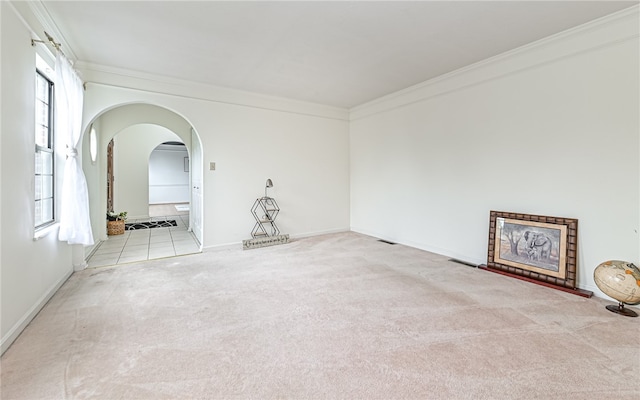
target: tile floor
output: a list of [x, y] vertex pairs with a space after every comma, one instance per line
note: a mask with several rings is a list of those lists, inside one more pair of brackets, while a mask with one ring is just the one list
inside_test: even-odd
[[200, 252], [200, 246], [191, 232], [187, 231], [189, 215], [187, 214], [158, 217], [134, 220], [130, 219], [126, 223], [176, 219], [177, 226], [166, 228], [156, 228], [127, 231], [122, 235], [109, 236], [107, 240], [102, 242], [88, 260], [88, 268], [122, 264], [152, 259], [196, 253]]

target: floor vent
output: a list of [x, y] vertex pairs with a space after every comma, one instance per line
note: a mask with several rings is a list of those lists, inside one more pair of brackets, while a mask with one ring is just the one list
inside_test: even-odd
[[381, 239], [377, 240], [380, 242], [381, 242], [391, 245], [395, 245], [396, 243], [389, 241]]
[[449, 261], [461, 264], [472, 267], [476, 268], [479, 266], [470, 262], [467, 262], [462, 260], [454, 259], [453, 258], [448, 260]]

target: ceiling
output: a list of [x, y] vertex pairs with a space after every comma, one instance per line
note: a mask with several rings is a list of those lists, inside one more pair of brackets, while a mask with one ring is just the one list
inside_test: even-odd
[[83, 63], [161, 76], [345, 108], [350, 108], [617, 11], [635, 5], [639, 1], [498, 1], [494, 2], [476, 1], [349, 2], [343, 1], [312, 2], [116, 1], [42, 1], [46, 18], [54, 25], [67, 57]]

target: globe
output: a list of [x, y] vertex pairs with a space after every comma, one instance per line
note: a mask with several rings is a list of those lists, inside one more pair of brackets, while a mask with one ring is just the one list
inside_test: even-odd
[[629, 304], [636, 304], [640, 303], [640, 269], [633, 264], [629, 262], [618, 260], [609, 260], [598, 265], [594, 271], [594, 280], [599, 289], [604, 293], [619, 302], [619, 306], [606, 306], [610, 311], [629, 316], [638, 316], [634, 311], [624, 308], [624, 303]]

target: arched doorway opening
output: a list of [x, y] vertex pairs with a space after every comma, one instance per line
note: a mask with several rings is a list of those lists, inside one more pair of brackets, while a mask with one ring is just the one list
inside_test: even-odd
[[[98, 152], [101, 156], [94, 160], [82, 162], [90, 193], [90, 204], [92, 216], [92, 227], [99, 246], [103, 242], [113, 238], [106, 236], [106, 224], [104, 211], [112, 207], [114, 211], [127, 211], [129, 217], [133, 220], [152, 217], [149, 208], [153, 198], [159, 198], [149, 167], [152, 151], [166, 143], [176, 143], [182, 146], [180, 151], [181, 195], [177, 202], [190, 209], [186, 213], [176, 210], [175, 215], [186, 216], [184, 224], [196, 241], [200, 252], [203, 242], [201, 201], [196, 200], [195, 211], [192, 189], [193, 185], [193, 175], [197, 177], [197, 188], [201, 186], [201, 171], [203, 164], [200, 140], [194, 128], [181, 116], [165, 108], [148, 104], [128, 104], [106, 110], [97, 116], [86, 129], [97, 132]], [[107, 155], [109, 144], [114, 139], [111, 151], [113, 164], [109, 172], [109, 159]], [[85, 135], [87, 143], [90, 135]], [[113, 192], [111, 200], [108, 193]], [[109, 178], [114, 180], [109, 184]]]
[[149, 217], [154, 218], [173, 216], [188, 216], [190, 208], [190, 157], [185, 144], [179, 141], [166, 141], [154, 148], [149, 156], [148, 169], [148, 177], [149, 191], [148, 202], [149, 206], [148, 213]]

